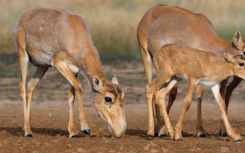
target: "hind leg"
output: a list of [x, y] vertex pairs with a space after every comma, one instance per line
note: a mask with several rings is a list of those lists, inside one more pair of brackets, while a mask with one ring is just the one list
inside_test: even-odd
[[31, 137], [32, 136], [32, 132], [31, 131], [29, 122], [30, 110], [31, 104], [32, 94], [35, 88], [38, 83], [42, 78], [47, 71], [48, 69], [48, 67], [38, 67], [34, 75], [28, 83], [27, 88], [27, 110], [25, 122], [26, 127], [25, 136]]
[[23, 105], [24, 122], [24, 126], [23, 128], [24, 132], [24, 136], [29, 136], [30, 132], [31, 134], [30, 128], [29, 130], [27, 126], [26, 128], [27, 123], [26, 122], [26, 112], [27, 114], [26, 107], [26, 80], [27, 76], [28, 64], [29, 59], [25, 46], [25, 31], [21, 29], [20, 29], [15, 37], [15, 43], [18, 54], [20, 67], [21, 76], [20, 83], [19, 88], [20, 86], [20, 93]]
[[[167, 110], [167, 115], [169, 115], [170, 110], [176, 98], [177, 94], [178, 83], [176, 83], [170, 91], [169, 94], [169, 100], [167, 105], [167, 109], [166, 112]], [[159, 136], [165, 137], [168, 136], [167, 127], [164, 121], [163, 122], [163, 126], [162, 126], [158, 135]]]

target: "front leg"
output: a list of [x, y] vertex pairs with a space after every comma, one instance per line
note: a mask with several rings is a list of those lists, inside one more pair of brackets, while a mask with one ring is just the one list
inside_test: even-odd
[[[223, 98], [224, 100], [225, 98], [226, 109], [226, 113], [228, 113], [228, 109], [230, 98], [234, 89], [239, 85], [242, 80], [242, 79], [238, 77], [234, 77], [232, 81], [228, 87], [224, 91], [220, 90], [222, 91], [221, 93], [221, 95]], [[223, 123], [224, 123], [223, 120], [222, 114], [221, 113], [221, 118], [220, 122], [221, 120], [220, 127], [220, 132], [219, 130], [220, 135], [227, 136], [227, 134], [225, 126]], [[227, 82], [226, 80], [225, 84], [226, 82], [225, 86], [223, 85], [225, 89]], [[222, 89], [222, 82], [221, 84], [221, 89]], [[223, 92], [225, 92], [225, 94], [223, 93], [222, 95], [222, 93]]]
[[187, 95], [185, 99], [184, 106], [182, 110], [182, 112], [178, 122], [175, 128], [175, 140], [180, 140], [184, 139], [182, 137], [182, 125], [184, 118], [184, 117], [186, 113], [189, 109], [190, 106], [192, 102], [193, 93], [195, 88], [195, 86], [197, 82], [197, 80], [192, 78], [190, 78], [189, 81], [188, 86], [188, 90]]
[[[177, 93], [178, 83], [176, 83], [170, 91], [169, 94], [169, 99], [167, 105], [167, 109], [166, 109], [168, 116], [170, 111], [170, 110], [176, 98]], [[162, 137], [160, 136], [164, 137], [168, 136], [167, 126], [166, 125], [164, 120], [163, 119], [163, 124], [158, 135], [158, 136]]]
[[221, 111], [223, 117], [224, 123], [226, 127], [226, 130], [229, 136], [230, 136], [236, 141], [242, 141], [242, 139], [241, 135], [236, 133], [237, 132], [234, 132], [229, 122], [226, 112], [226, 106], [224, 101], [220, 94], [219, 89], [219, 84], [216, 85], [211, 88], [217, 102]]
[[196, 97], [197, 95], [197, 123], [196, 127], [197, 131], [197, 136], [200, 137], [207, 137], [207, 133], [205, 131], [203, 127], [202, 120], [202, 114], [201, 110], [202, 110], [201, 106], [203, 95], [203, 87], [202, 85], [198, 85], [197, 88]]
[[82, 101], [82, 87], [80, 83], [67, 66], [67, 64], [66, 63], [62, 61], [59, 61], [54, 63], [55, 66], [59, 71], [71, 84], [74, 88], [77, 93], [79, 101], [80, 117], [81, 131], [87, 134], [91, 133], [90, 132], [86, 117], [84, 111]]
[[[181, 80], [177, 79], [171, 79], [171, 81], [169, 83], [165, 84], [164, 85], [156, 94], [155, 97], [155, 101], [156, 103], [160, 108], [163, 115], [164, 120], [166, 129], [166, 133], [168, 132], [170, 137], [172, 138], [170, 139], [174, 139], [174, 131], [168, 115], [169, 111], [167, 113], [165, 106], [165, 98], [167, 93], [172, 89], [174, 85], [178, 83]], [[159, 133], [159, 136], [161, 136], [161, 133]], [[164, 86], [167, 85], [166, 87]]]
[[[69, 137], [78, 137], [78, 135], [75, 129], [74, 124], [73, 114], [74, 110], [73, 112], [75, 97], [75, 89], [71, 84], [71, 87], [69, 93], [69, 100], [70, 112], [69, 123], [68, 127]], [[77, 74], [75, 74], [76, 79], [77, 78]]]

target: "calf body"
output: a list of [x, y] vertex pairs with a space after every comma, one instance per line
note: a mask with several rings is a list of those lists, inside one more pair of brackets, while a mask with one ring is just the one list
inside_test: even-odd
[[224, 54], [226, 59], [216, 57], [215, 54], [177, 45], [170, 44], [163, 47], [156, 53], [153, 59], [154, 64], [157, 72], [157, 77], [150, 83], [146, 86], [147, 98], [148, 101], [151, 101], [154, 95], [155, 102], [160, 108], [162, 112], [164, 119], [168, 129], [169, 135], [174, 139], [174, 132], [165, 108], [164, 101], [166, 95], [172, 88], [175, 84], [179, 82], [183, 78], [188, 80], [188, 90], [181, 116], [176, 126], [175, 131], [175, 139], [178, 140], [182, 139], [181, 129], [185, 114], [188, 110], [192, 101], [192, 96], [196, 85], [201, 84], [201, 85], [210, 86], [222, 113], [228, 134], [235, 140], [239, 141], [241, 140], [241, 136], [233, 131], [231, 127], [227, 117], [225, 104], [220, 94], [219, 89], [219, 82], [225, 79], [230, 76], [236, 75], [244, 79], [245, 77], [244, 60], [242, 55], [234, 56], [226, 52]]

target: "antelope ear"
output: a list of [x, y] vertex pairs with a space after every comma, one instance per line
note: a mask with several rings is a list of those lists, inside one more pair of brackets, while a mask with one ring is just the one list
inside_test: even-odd
[[102, 81], [96, 76], [94, 76], [93, 79], [93, 88], [95, 91], [99, 91], [101, 89], [102, 85]]
[[111, 82], [114, 84], [118, 85], [118, 81], [116, 75], [114, 73], [114, 75]]
[[[242, 40], [243, 40], [241, 33], [238, 31], [236, 31], [233, 37], [233, 42], [236, 47], [240, 46], [243, 42]], [[239, 48], [238, 47], [238, 49], [239, 49]]]
[[224, 56], [226, 60], [226, 61], [231, 62], [235, 61], [234, 60], [233, 55], [227, 52], [224, 52]]

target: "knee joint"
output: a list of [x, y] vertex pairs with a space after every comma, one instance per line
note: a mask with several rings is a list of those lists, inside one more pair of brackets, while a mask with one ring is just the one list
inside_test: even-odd
[[34, 89], [34, 88], [31, 83], [28, 83], [27, 87], [27, 91], [28, 93], [32, 93]]
[[156, 105], [160, 105], [161, 101], [164, 101], [165, 100], [165, 96], [159, 93], [156, 93], [155, 98], [156, 99], [155, 102]]
[[82, 93], [82, 87], [80, 83], [78, 84], [76, 84], [75, 87], [76, 91], [80, 93]]

